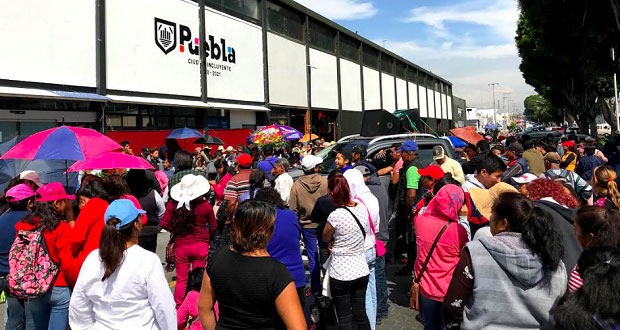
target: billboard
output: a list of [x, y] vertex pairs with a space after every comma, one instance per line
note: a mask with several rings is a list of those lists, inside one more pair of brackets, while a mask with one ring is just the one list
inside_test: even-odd
[[[337, 67], [336, 57], [332, 55], [310, 48], [309, 50], [311, 89], [311, 104], [313, 108], [339, 109], [338, 98]], [[358, 77], [359, 75], [359, 68], [358, 70]]]
[[288, 105], [302, 107], [308, 107], [307, 93], [306, 50], [304, 45], [290, 40], [273, 33], [267, 33], [268, 55], [269, 89], [270, 100], [270, 104]]
[[96, 87], [96, 47], [95, 0], [58, 0], [54, 1], [32, 0], [22, 0], [18, 1], [1, 1], [0, 6], [0, 42], [2, 48], [0, 55], [0, 79], [89, 87]]

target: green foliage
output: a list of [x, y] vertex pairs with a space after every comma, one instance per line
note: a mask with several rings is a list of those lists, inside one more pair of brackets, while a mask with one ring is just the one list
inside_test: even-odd
[[557, 122], [561, 121], [562, 116], [561, 112], [556, 111], [549, 101], [543, 97], [539, 95], [531, 95], [526, 97], [524, 101], [525, 114], [527, 118], [539, 122], [550, 122], [554, 121]]
[[516, 124], [515, 122], [511, 122], [508, 126], [509, 131], [515, 131], [516, 129]]

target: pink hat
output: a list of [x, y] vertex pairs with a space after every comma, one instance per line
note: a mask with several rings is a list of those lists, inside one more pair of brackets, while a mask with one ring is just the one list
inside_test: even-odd
[[5, 195], [8, 202], [16, 202], [30, 197], [34, 195], [35, 195], [35, 193], [28, 185], [24, 184], [18, 184], [7, 191]]
[[47, 202], [59, 200], [64, 199], [75, 199], [75, 196], [66, 194], [64, 187], [58, 182], [54, 182], [45, 185], [36, 190], [36, 202]]

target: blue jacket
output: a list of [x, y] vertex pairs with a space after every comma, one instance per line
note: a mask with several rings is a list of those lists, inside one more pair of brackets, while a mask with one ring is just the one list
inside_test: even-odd
[[306, 280], [305, 271], [299, 246], [302, 229], [297, 219], [295, 212], [288, 210], [284, 210], [277, 208], [275, 223], [275, 230], [267, 246], [267, 251], [271, 257], [278, 261], [286, 266], [294, 280], [297, 288], [302, 287], [306, 285]]
[[587, 181], [591, 180], [593, 174], [593, 170], [598, 166], [604, 165], [602, 159], [596, 156], [592, 155], [593, 156], [584, 156], [580, 158], [575, 170], [575, 172], [585, 180]]

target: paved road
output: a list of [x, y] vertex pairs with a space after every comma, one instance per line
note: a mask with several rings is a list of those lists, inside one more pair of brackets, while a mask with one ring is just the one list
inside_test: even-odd
[[[395, 273], [403, 266], [394, 264], [395, 265], [387, 265], [388, 279], [389, 303], [389, 314], [388, 318], [383, 320], [382, 324], [377, 327], [378, 330], [406, 330], [417, 330], [422, 329], [422, 325], [415, 320], [416, 312], [408, 309], [408, 298], [405, 293], [410, 289], [411, 277], [397, 276]], [[169, 238], [169, 233], [160, 233], [158, 239], [157, 253], [161, 260], [165, 260], [165, 248]], [[170, 273], [166, 273], [166, 277], [170, 284], [171, 290], [174, 288], [174, 272]], [[4, 329], [4, 306], [2, 304], [0, 314], [0, 329]]]

